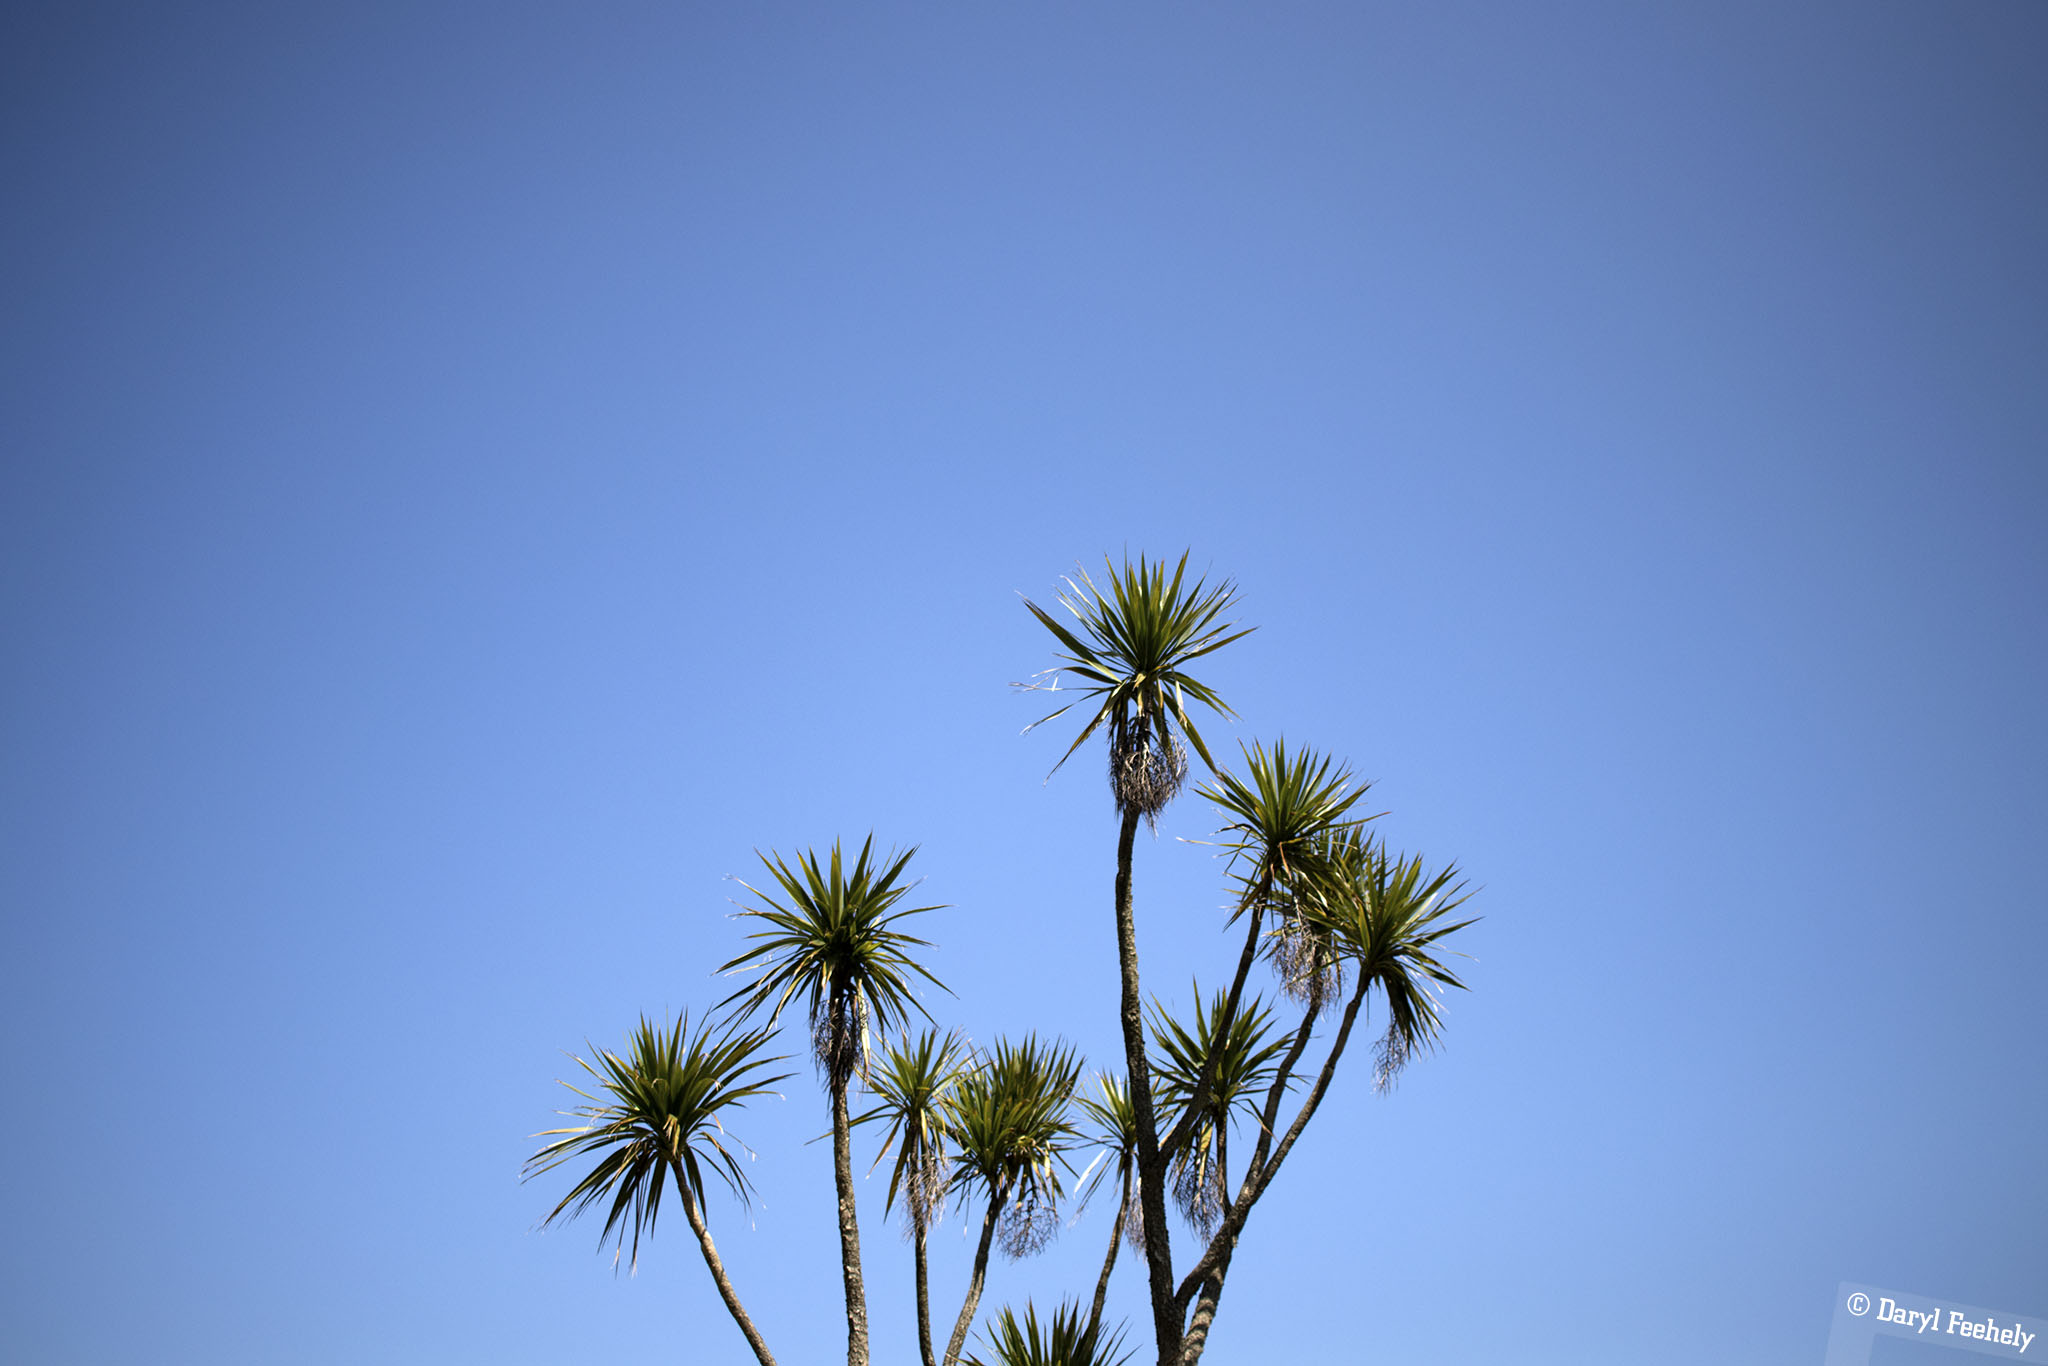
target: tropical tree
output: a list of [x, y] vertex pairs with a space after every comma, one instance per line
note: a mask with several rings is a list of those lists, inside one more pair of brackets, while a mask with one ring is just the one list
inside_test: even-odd
[[[1260, 742], [1241, 747], [1246, 776], [1219, 769], [1198, 790], [1226, 819], [1218, 833], [1229, 860], [1226, 873], [1234, 892], [1230, 923], [1246, 920], [1246, 935], [1233, 978], [1222, 1000], [1199, 1014], [1203, 1025], [1227, 1039], [1224, 1022], [1239, 1030], [1249, 1022], [1240, 1008], [1248, 977], [1262, 947], [1275, 966], [1284, 993], [1322, 1010], [1342, 971], [1327, 934], [1295, 911], [1302, 901], [1324, 897], [1335, 873], [1327, 854], [1330, 840], [1370, 785], [1357, 782], [1347, 768], [1305, 746], [1289, 750], [1284, 739], [1269, 749]], [[1178, 1187], [1199, 1181], [1214, 1143], [1227, 1141], [1227, 1124], [1221, 1124], [1209, 1090], [1218, 1080], [1210, 1068], [1197, 1068], [1176, 1097], [1178, 1116], [1160, 1146]], [[1233, 1055], [1205, 1046], [1198, 1056], [1224, 1065]], [[1206, 1238], [1214, 1220], [1189, 1216]], [[1221, 1198], [1198, 1206], [1214, 1210]], [[1198, 1126], [1205, 1141], [1196, 1143]]]
[[1032, 724], [1049, 722], [1084, 702], [1095, 710], [1061, 758], [1060, 765], [1094, 734], [1107, 728], [1109, 781], [1120, 820], [1114, 900], [1120, 976], [1119, 1014], [1131, 1104], [1137, 1130], [1141, 1220], [1156, 1338], [1164, 1355], [1181, 1334], [1173, 1297], [1172, 1264], [1164, 1195], [1164, 1180], [1147, 1059], [1131, 885], [1132, 850], [1138, 819], [1153, 821], [1182, 787], [1188, 766], [1180, 735], [1212, 770], [1213, 760], [1188, 710], [1194, 703], [1227, 717], [1235, 714], [1214, 690], [1187, 672], [1187, 666], [1249, 633], [1222, 619], [1236, 601], [1234, 585], [1186, 581], [1187, 553], [1169, 574], [1163, 561], [1106, 562], [1107, 588], [1098, 588], [1085, 572], [1067, 581], [1058, 602], [1073, 619], [1072, 627], [1028, 599], [1024, 604], [1058, 641], [1060, 663], [1026, 687], [1058, 692], [1063, 673], [1079, 679], [1082, 697]]
[[946, 1100], [946, 1131], [956, 1156], [948, 1188], [966, 1204], [985, 1199], [984, 1213], [968, 1289], [942, 1361], [950, 1366], [959, 1359], [983, 1289], [991, 1245], [999, 1233], [1005, 1255], [1014, 1260], [1042, 1249], [1058, 1232], [1058, 1204], [1064, 1193], [1063, 1172], [1072, 1171], [1066, 1155], [1081, 1139], [1068, 1114], [1082, 1065], [1073, 1047], [1028, 1036], [1019, 1043], [1002, 1040], [959, 1075]]
[[966, 1366], [1121, 1366], [1130, 1354], [1119, 1352], [1124, 1330], [1104, 1335], [1097, 1315], [1083, 1316], [1077, 1303], [1061, 1303], [1048, 1323], [1041, 1325], [1030, 1300], [1021, 1321], [1007, 1305], [984, 1331], [988, 1341], [989, 1357], [968, 1356]]
[[622, 1054], [597, 1049], [597, 1064], [575, 1058], [598, 1085], [596, 1094], [561, 1082], [588, 1103], [560, 1113], [588, 1121], [578, 1126], [547, 1130], [535, 1137], [552, 1138], [525, 1165], [528, 1180], [579, 1158], [595, 1156], [597, 1161], [543, 1220], [543, 1227], [608, 1199], [607, 1217], [600, 1238], [613, 1240], [622, 1253], [630, 1231], [630, 1265], [636, 1266], [641, 1236], [654, 1230], [666, 1183], [671, 1180], [722, 1299], [762, 1366], [774, 1366], [774, 1358], [734, 1290], [702, 1214], [707, 1171], [743, 1201], [751, 1190], [737, 1155], [745, 1148], [724, 1129], [724, 1117], [788, 1077], [759, 1075], [782, 1058], [763, 1056], [773, 1031], [701, 1023], [692, 1031], [686, 1014], [665, 1030], [642, 1018]]
[[755, 946], [723, 966], [721, 973], [758, 971], [758, 979], [725, 999], [748, 1014], [766, 1009], [771, 1028], [789, 1002], [800, 997], [806, 1006], [814, 1056], [830, 1098], [837, 1211], [848, 1335], [848, 1366], [866, 1366], [869, 1356], [868, 1320], [852, 1171], [848, 1090], [852, 1077], [867, 1070], [872, 1034], [899, 1032], [913, 1013], [930, 1018], [912, 991], [917, 977], [945, 989], [908, 951], [930, 945], [895, 928], [902, 919], [940, 907], [896, 908], [912, 887], [903, 877], [915, 849], [876, 858], [870, 835], [849, 869], [837, 840], [822, 863], [814, 850], [798, 855], [793, 865], [774, 852], [760, 856], [778, 891], [772, 894], [740, 881], [764, 905], [742, 907], [741, 918], [759, 922]]
[[[1107, 587], [1069, 578], [1059, 600], [1071, 621], [1025, 603], [1058, 642], [1057, 665], [1029, 686], [1057, 691], [1063, 673], [1080, 679], [1082, 699], [1033, 724], [1049, 721], [1084, 700], [1094, 711], [1060, 759], [1061, 765], [1097, 730], [1108, 731], [1110, 782], [1121, 820], [1115, 900], [1124, 1038], [1144, 1250], [1160, 1366], [1193, 1363], [1201, 1354], [1243, 1221], [1320, 1102], [1367, 991], [1388, 993], [1389, 1010], [1418, 1027], [1382, 1038], [1380, 1077], [1392, 1076], [1419, 1040], [1434, 1036], [1436, 988], [1458, 983], [1399, 956], [1371, 967], [1361, 955], [1361, 904], [1372, 904], [1378, 848], [1352, 813], [1366, 789], [1343, 766], [1306, 748], [1245, 747], [1243, 777], [1218, 768], [1186, 712], [1193, 702], [1230, 716], [1216, 692], [1186, 674], [1188, 664], [1247, 634], [1223, 619], [1235, 599], [1232, 585], [1186, 587], [1185, 554], [1169, 575], [1163, 563], [1110, 564]], [[1194, 1030], [1162, 1029], [1163, 1067], [1179, 1067], [1171, 1105], [1154, 1079], [1144, 1046], [1131, 889], [1131, 850], [1138, 817], [1153, 819], [1181, 786], [1187, 769], [1175, 733], [1185, 736], [1212, 774], [1200, 791], [1220, 810], [1234, 893], [1231, 922], [1247, 921], [1236, 971], [1221, 998], [1197, 1004]], [[1356, 966], [1355, 986], [1318, 1077], [1282, 1139], [1278, 1113], [1321, 1017], [1341, 999], [1347, 962]], [[1276, 1037], [1264, 1006], [1242, 1004], [1249, 973], [1262, 954], [1275, 967], [1283, 994], [1301, 1003], [1302, 1018]], [[1176, 1285], [1165, 1214], [1168, 1183], [1206, 1245], [1192, 1270]], [[1259, 1128], [1237, 1197], [1228, 1199], [1227, 1148], [1232, 1118], [1255, 1118]], [[1439, 913], [1463, 897], [1449, 882], [1396, 878]], [[1254, 1057], [1258, 1061], [1219, 1104], [1227, 1070]], [[1458, 926], [1432, 923], [1431, 943]], [[1264, 1104], [1251, 1102], [1263, 1082]]]
[[1469, 896], [1454, 866], [1430, 874], [1419, 856], [1394, 857], [1356, 822], [1328, 834], [1321, 852], [1328, 875], [1297, 901], [1296, 911], [1335, 948], [1351, 971], [1353, 982], [1327, 1053], [1292, 1120], [1282, 1129], [1279, 1114], [1322, 1010], [1313, 1002], [1307, 1004], [1270, 1081], [1259, 1113], [1256, 1143], [1237, 1191], [1200, 1257], [1175, 1289], [1176, 1312], [1189, 1316], [1175, 1356], [1185, 1366], [1193, 1366], [1204, 1350], [1233, 1255], [1252, 1208], [1268, 1188], [1324, 1099], [1362, 1007], [1376, 989], [1388, 1022], [1375, 1047], [1375, 1086], [1386, 1091], [1413, 1057], [1434, 1045], [1441, 1030], [1440, 990], [1464, 985], [1442, 960], [1442, 940], [1475, 922], [1448, 918]]
[[1441, 940], [1477, 921], [1473, 918], [1444, 923], [1470, 896], [1455, 864], [1430, 873], [1419, 855], [1396, 856], [1356, 827], [1340, 831], [1331, 841], [1331, 861], [1339, 872], [1341, 895], [1319, 899], [1304, 911], [1313, 928], [1327, 932], [1357, 972], [1360, 994], [1372, 986], [1380, 989], [1388, 1023], [1375, 1047], [1375, 1086], [1387, 1091], [1416, 1054], [1436, 1045], [1442, 1026], [1439, 988], [1465, 986], [1442, 960]]
[[[1205, 1351], [1231, 1266], [1251, 1214], [1321, 1107], [1361, 1015], [1371, 1022], [1374, 1085], [1382, 1091], [1441, 1035], [1443, 993], [1463, 985], [1446, 964], [1467, 891], [1453, 866], [1432, 871], [1419, 856], [1391, 854], [1359, 807], [1368, 787], [1338, 761], [1303, 745], [1240, 743], [1241, 764], [1219, 767], [1195, 723], [1233, 712], [1191, 669], [1248, 632], [1230, 622], [1235, 588], [1188, 576], [1185, 554], [1176, 562], [1109, 562], [1100, 586], [1084, 572], [1067, 581], [1053, 612], [1025, 604], [1055, 638], [1055, 666], [1024, 687], [1080, 695], [1033, 726], [1081, 708], [1084, 721], [1053, 769], [1101, 735], [1119, 827], [1114, 909], [1124, 1067], [1079, 1096], [1080, 1062], [1071, 1047], [1032, 1035], [979, 1052], [929, 1022], [917, 990], [940, 985], [915, 956], [929, 944], [904, 932], [904, 919], [937, 907], [905, 908], [911, 852], [877, 856], [871, 836], [850, 861], [840, 849], [760, 856], [771, 877], [740, 907], [751, 941], [723, 970], [752, 976], [720, 1005], [737, 1009], [733, 1024], [642, 1028], [622, 1054], [598, 1054], [580, 1128], [551, 1130], [527, 1170], [534, 1176], [581, 1155], [598, 1159], [545, 1222], [608, 1202], [604, 1237], [637, 1249], [672, 1178], [722, 1297], [762, 1362], [772, 1360], [735, 1294], [701, 1217], [705, 1169], [744, 1199], [748, 1191], [719, 1117], [773, 1084], [763, 1051], [784, 1010], [801, 999], [830, 1108], [849, 1366], [865, 1366], [870, 1353], [850, 1132], [866, 1122], [886, 1126], [872, 1170], [891, 1161], [885, 1215], [902, 1202], [904, 1233], [913, 1246], [920, 1366], [957, 1366], [979, 1309], [993, 1247], [1014, 1259], [1038, 1250], [1057, 1232], [1074, 1150], [1087, 1141], [1102, 1150], [1079, 1179], [1082, 1208], [1111, 1181], [1119, 1199], [1091, 1303], [1063, 1305], [1047, 1320], [1005, 1308], [983, 1324], [984, 1362], [1088, 1365], [1118, 1357], [1122, 1334], [1104, 1329], [1107, 1290], [1126, 1242], [1144, 1261], [1159, 1366], [1195, 1366]], [[1154, 1000], [1149, 1029], [1142, 999], [1132, 890], [1134, 834], [1141, 818], [1152, 824], [1188, 780], [1190, 750], [1208, 771], [1197, 790], [1217, 815], [1228, 897], [1223, 930], [1243, 937], [1224, 989], [1195, 995], [1185, 1013]], [[950, 1199], [980, 1224], [967, 1291], [943, 1353], [934, 1350], [927, 1235]], [[1168, 1207], [1176, 1204], [1199, 1252], [1175, 1270]], [[874, 1103], [852, 1119], [850, 1091], [864, 1081]], [[1274, 993], [1250, 980], [1261, 961], [1275, 973]]]
[[946, 1129], [947, 1099], [961, 1068], [967, 1045], [956, 1032], [943, 1035], [931, 1028], [913, 1040], [887, 1047], [879, 1064], [871, 1069], [867, 1084], [878, 1104], [852, 1122], [856, 1126], [876, 1120], [888, 1125], [875, 1165], [894, 1152], [885, 1213], [893, 1210], [899, 1194], [904, 1202], [905, 1233], [913, 1241], [917, 1329], [922, 1366], [936, 1366], [930, 1328], [927, 1238], [930, 1227], [943, 1213], [951, 1162]]

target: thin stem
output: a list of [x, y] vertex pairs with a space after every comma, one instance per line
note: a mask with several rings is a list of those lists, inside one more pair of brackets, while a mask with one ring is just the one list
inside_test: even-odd
[[1127, 1177], [1121, 1181], [1122, 1190], [1119, 1206], [1112, 1228], [1112, 1235], [1094, 1294], [1090, 1319], [1091, 1325], [1099, 1324], [1105, 1304], [1107, 1291], [1120, 1247], [1120, 1241], [1130, 1203], [1130, 1183]]
[[928, 1229], [926, 1217], [913, 1205], [916, 1307], [921, 1366], [935, 1366], [930, 1325], [927, 1238]]
[[742, 1306], [728, 1277], [711, 1236], [685, 1180], [680, 1164], [672, 1160], [670, 1164], [681, 1198], [686, 1220], [698, 1239], [702, 1253], [722, 1299], [762, 1366], [777, 1366], [765, 1342]]
[[992, 1238], [1002, 1199], [1002, 1191], [992, 1192], [979, 1240], [972, 1275], [963, 1306], [951, 1336], [944, 1361], [944, 1366], [955, 1366], [962, 1349], [982, 1291]]
[[1371, 980], [1360, 981], [1346, 1008], [1332, 1047], [1310, 1092], [1278, 1146], [1267, 1157], [1284, 1082], [1306, 1042], [1313, 1015], [1304, 1018], [1299, 1035], [1268, 1096], [1261, 1122], [1261, 1136], [1237, 1196], [1201, 1257], [1182, 1282], [1176, 1294], [1176, 1306], [1182, 1313], [1202, 1284], [1226, 1266], [1252, 1207], [1265, 1191], [1320, 1104], [1330, 1084]]

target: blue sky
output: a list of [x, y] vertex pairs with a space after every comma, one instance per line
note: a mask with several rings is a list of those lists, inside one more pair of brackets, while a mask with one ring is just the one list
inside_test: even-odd
[[[1007, 685], [1051, 664], [1049, 641], [1018, 604], [1108, 553], [1174, 554], [1240, 586], [1248, 637], [1208, 675], [1242, 717], [1214, 735], [1312, 743], [1368, 776], [1390, 841], [1463, 866], [1481, 890], [1444, 1047], [1384, 1099], [1348, 1072], [1246, 1234], [1214, 1336], [1213, 1360], [1818, 1363], [1841, 1280], [2048, 1314], [2042, 1088], [2048, 942], [2034, 860], [2048, 806], [2043, 637], [2048, 430], [2048, 8], [2004, 4], [848, 7], [15, 7], [0, 24], [4, 684], [0, 949], [18, 1114], [4, 1141], [15, 1234], [0, 1257], [14, 1350], [38, 1362], [744, 1360], [680, 1223], [615, 1278], [590, 1226], [533, 1232], [561, 1185], [517, 1180], [577, 1049], [726, 993], [711, 971], [738, 951], [726, 876], [835, 836], [919, 846], [943, 1019], [982, 1040], [1035, 1027], [1114, 1061], [1113, 816], [1094, 760], [1045, 776], [1067, 741]], [[711, 1209], [736, 1282], [784, 1362], [832, 1359], [838, 1307], [823, 1095], [806, 1073], [745, 1119], [762, 1203]], [[1178, 1000], [1230, 961], [1202, 802], [1184, 797], [1137, 856], [1146, 986]], [[862, 1197], [879, 1353], [912, 1352], [908, 1251], [882, 1223], [879, 1177]], [[1042, 1257], [993, 1270], [991, 1305], [1087, 1285], [1108, 1230], [1093, 1209]], [[935, 1302], [957, 1306], [970, 1253], [953, 1218], [935, 1240]], [[1143, 1277], [1126, 1264], [1111, 1306], [1138, 1318]]]

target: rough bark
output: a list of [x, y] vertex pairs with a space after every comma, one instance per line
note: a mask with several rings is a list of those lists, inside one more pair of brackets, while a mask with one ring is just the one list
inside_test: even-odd
[[[1180, 1366], [1194, 1366], [1204, 1351], [1223, 1285], [1234, 1252], [1236, 1239], [1232, 1237], [1224, 1247], [1213, 1271], [1203, 1282], [1193, 1315], [1188, 1322], [1181, 1346]], [[1227, 1192], [1227, 1121], [1225, 1128], [1219, 1132], [1217, 1142], [1217, 1188], [1219, 1192]]]
[[962, 1349], [982, 1292], [992, 1239], [1003, 1195], [998, 1192], [992, 1194], [980, 1236], [969, 1286], [963, 1306], [951, 1336], [944, 1361], [944, 1366], [955, 1366]]
[[1140, 812], [1131, 807], [1123, 812], [1119, 841], [1115, 901], [1121, 983], [1120, 1015], [1137, 1140], [1141, 1216], [1159, 1366], [1175, 1366], [1178, 1355], [1183, 1311], [1175, 1305], [1169, 1232], [1165, 1204], [1165, 1169], [1158, 1140], [1144, 1036], [1131, 887], [1132, 850]]
[[754, 1324], [744, 1310], [731, 1284], [707, 1227], [685, 1181], [679, 1164], [671, 1163], [686, 1219], [699, 1241], [701, 1250], [720, 1295], [762, 1366], [776, 1366], [775, 1360]]
[[924, 1218], [917, 1216], [914, 1228], [915, 1286], [920, 1355], [922, 1366], [935, 1366], [932, 1343], [930, 1322], [927, 1241], [928, 1228]]
[[1205, 1280], [1183, 1340], [1179, 1366], [1195, 1366], [1205, 1349], [1235, 1245], [1234, 1237], [1230, 1247], [1224, 1251], [1214, 1272]]
[[[850, 1128], [846, 1090], [850, 1079], [833, 1066], [828, 1072], [832, 1109], [834, 1168], [848, 1333], [847, 1366], [869, 1366], [869, 1336], [851, 1160]], [[834, 1020], [840, 1019], [844, 1000], [839, 989], [834, 987], [832, 1004]]]

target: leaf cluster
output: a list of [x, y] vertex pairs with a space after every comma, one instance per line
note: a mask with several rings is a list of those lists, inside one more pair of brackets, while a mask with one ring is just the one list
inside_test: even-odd
[[1040, 1323], [1032, 1302], [1028, 1301], [1022, 1320], [1006, 1305], [985, 1327], [989, 1356], [968, 1355], [965, 1366], [1121, 1366], [1131, 1354], [1120, 1350], [1125, 1330], [1121, 1327], [1109, 1333], [1077, 1302], [1062, 1302], [1048, 1322]]
[[1219, 832], [1237, 891], [1231, 922], [1275, 896], [1287, 898], [1326, 879], [1332, 870], [1326, 856], [1329, 837], [1346, 824], [1347, 814], [1371, 786], [1356, 780], [1348, 768], [1306, 746], [1291, 750], [1283, 738], [1269, 749], [1260, 742], [1240, 746], [1245, 762], [1245, 777], [1223, 769], [1197, 790], [1226, 817]]
[[866, 1083], [877, 1104], [851, 1122], [853, 1126], [882, 1121], [887, 1127], [875, 1165], [895, 1151], [884, 1212], [892, 1211], [900, 1194], [904, 1198], [907, 1232], [916, 1233], [936, 1222], [944, 1206], [951, 1157], [947, 1120], [949, 1097], [969, 1050], [957, 1031], [943, 1035], [930, 1028], [914, 1038], [885, 1046], [878, 1064], [871, 1067]]
[[742, 1030], [736, 1023], [721, 1027], [706, 1019], [693, 1032], [686, 1013], [665, 1029], [643, 1017], [621, 1053], [596, 1049], [597, 1063], [575, 1059], [596, 1081], [597, 1093], [560, 1083], [589, 1103], [560, 1113], [589, 1121], [582, 1125], [545, 1131], [535, 1137], [554, 1138], [526, 1162], [525, 1179], [548, 1172], [577, 1157], [595, 1154], [598, 1161], [542, 1221], [543, 1227], [610, 1197], [601, 1243], [612, 1239], [623, 1253], [627, 1232], [631, 1233], [631, 1265], [636, 1265], [640, 1237], [654, 1227], [667, 1179], [676, 1179], [701, 1208], [708, 1171], [743, 1201], [751, 1190], [737, 1154], [749, 1151], [724, 1130], [723, 1114], [765, 1094], [790, 1074], [763, 1076], [759, 1073], [785, 1058], [764, 1056], [773, 1029]]
[[775, 852], [759, 856], [780, 890], [779, 898], [736, 878], [765, 905], [742, 908], [741, 917], [758, 920], [766, 926], [748, 937], [760, 942], [722, 967], [722, 974], [757, 969], [761, 977], [720, 1002], [720, 1009], [735, 1003], [744, 1015], [768, 1006], [771, 1027], [792, 999], [801, 997], [807, 1009], [816, 1061], [836, 1088], [856, 1070], [866, 1071], [873, 1030], [892, 1035], [904, 1027], [912, 1013], [931, 1018], [912, 992], [914, 976], [944, 990], [944, 985], [906, 951], [930, 945], [893, 927], [904, 918], [942, 907], [895, 908], [912, 887], [902, 877], [915, 849], [876, 858], [870, 835], [849, 869], [836, 840], [823, 864], [815, 851], [805, 851], [791, 863]]
[[1057, 1204], [1065, 1193], [1062, 1173], [1073, 1172], [1067, 1155], [1082, 1138], [1069, 1113], [1082, 1064], [1071, 1044], [1041, 1042], [1034, 1033], [1017, 1043], [1002, 1039], [959, 1075], [945, 1101], [947, 1134], [956, 1152], [949, 1187], [966, 1200], [978, 1192], [1000, 1205], [1003, 1249], [1013, 1259], [1037, 1250], [1057, 1232]]
[[1464, 989], [1464, 984], [1441, 959], [1440, 941], [1476, 922], [1476, 917], [1453, 921], [1449, 916], [1471, 896], [1455, 865], [1429, 873], [1419, 855], [1396, 856], [1358, 827], [1348, 827], [1331, 835], [1324, 855], [1332, 870], [1324, 894], [1302, 901], [1299, 913], [1314, 930], [1327, 936], [1360, 976], [1359, 991], [1378, 986], [1389, 1018], [1376, 1050], [1375, 1086], [1385, 1091], [1415, 1054], [1433, 1047], [1442, 1027], [1440, 987]]
[[1179, 731], [1211, 770], [1215, 764], [1187, 709], [1196, 702], [1226, 716], [1235, 715], [1215, 691], [1186, 672], [1186, 665], [1250, 633], [1218, 619], [1235, 603], [1235, 587], [1227, 581], [1212, 588], [1202, 579], [1187, 583], [1185, 552], [1169, 574], [1164, 561], [1105, 562], [1107, 588], [1099, 588], [1084, 570], [1068, 580], [1057, 602], [1075, 619], [1072, 628], [1028, 599], [1024, 604], [1058, 641], [1060, 665], [1040, 676], [1051, 681], [1030, 686], [1057, 692], [1062, 672], [1082, 680], [1082, 698], [1036, 721], [1027, 731], [1087, 702], [1096, 710], [1055, 767], [1055, 771], [1099, 729], [1109, 726], [1112, 786], [1120, 807], [1154, 815], [1178, 789], [1186, 771], [1173, 732]]
[[[1155, 1000], [1151, 1030], [1156, 1051], [1152, 1074], [1163, 1126], [1172, 1129], [1188, 1106], [1200, 1103], [1184, 1144], [1172, 1154], [1174, 1194], [1186, 1218], [1207, 1237], [1226, 1203], [1224, 1160], [1234, 1114], [1256, 1120], [1259, 1111], [1255, 1098], [1273, 1079], [1293, 1035], [1274, 1031], [1272, 1012], [1256, 999], [1232, 1009], [1227, 992], [1217, 991], [1205, 1001], [1197, 985], [1192, 1027], [1183, 1024]], [[1200, 1086], [1206, 1071], [1209, 1085]]]

